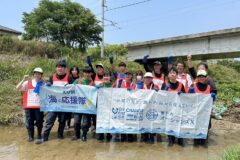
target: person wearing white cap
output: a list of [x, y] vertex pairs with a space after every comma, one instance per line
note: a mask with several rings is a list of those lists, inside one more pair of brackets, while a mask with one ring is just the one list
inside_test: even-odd
[[32, 79], [30, 79], [29, 75], [24, 75], [24, 77], [22, 81], [18, 83], [18, 84], [16, 87], [17, 90], [24, 91], [23, 98], [23, 108], [25, 109], [25, 113], [26, 121], [25, 120], [26, 127], [28, 131], [28, 141], [30, 142], [34, 141], [34, 125], [35, 123], [37, 127], [37, 139], [36, 143], [38, 144], [41, 143], [42, 134], [43, 122], [43, 116], [44, 118], [43, 112], [40, 112], [40, 107], [39, 94], [38, 96], [35, 92], [34, 94], [34, 90], [37, 86], [38, 85], [43, 84], [42, 78], [43, 72], [44, 71], [40, 68], [38, 67], [33, 70], [33, 74], [34, 78]]
[[[147, 72], [144, 74], [144, 78], [143, 89], [149, 90], [153, 90], [158, 91], [160, 89], [158, 85], [154, 84], [153, 79], [154, 76], [153, 75], [151, 72]], [[155, 134], [149, 133], [145, 133], [140, 136], [143, 136], [143, 141], [147, 143], [153, 144], [154, 142], [154, 138]]]
[[[197, 83], [198, 82], [197, 73], [198, 70], [206, 70], [204, 71], [208, 72], [208, 65], [206, 63], [202, 62], [200, 62], [197, 66], [195, 71], [195, 68], [193, 67], [192, 60], [192, 56], [190, 55], [187, 56], [189, 71], [190, 74], [193, 78], [195, 83]], [[212, 90], [216, 95], [217, 93], [217, 89], [214, 81], [213, 78], [208, 75], [207, 76], [207, 84], [209, 84], [211, 86]]]
[[[207, 83], [207, 74], [206, 70], [198, 70], [197, 73], [197, 82], [193, 84], [190, 88], [189, 94], [190, 93], [197, 93], [206, 94], [210, 94], [213, 99], [213, 101], [215, 101], [216, 95], [213, 90], [211, 86]], [[194, 145], [206, 145], [206, 144], [208, 137], [207, 135], [207, 139], [194, 139]], [[209, 129], [211, 128], [211, 116], [210, 118], [208, 130]]]

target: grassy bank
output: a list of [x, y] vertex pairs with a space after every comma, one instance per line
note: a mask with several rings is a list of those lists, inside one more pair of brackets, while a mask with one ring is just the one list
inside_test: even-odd
[[[44, 75], [43, 79], [48, 81], [48, 77], [55, 71], [55, 64], [58, 58], [63, 57], [67, 60], [69, 66], [76, 65], [82, 68], [85, 66], [85, 62], [86, 54], [79, 52], [75, 50], [63, 47], [56, 46], [52, 44], [43, 43], [31, 41], [21, 41], [14, 39], [3, 37], [5, 38], [0, 38], [0, 94], [1, 95], [0, 100], [1, 107], [0, 108], [0, 124], [9, 124], [11, 123], [18, 124], [22, 122], [24, 116], [23, 111], [21, 108], [21, 99], [22, 93], [15, 90], [15, 86], [22, 78], [24, 74], [32, 75], [32, 69], [38, 66], [42, 67], [44, 71]], [[235, 99], [240, 97], [240, 82], [239, 80], [240, 74], [238, 66], [239, 66], [240, 62], [228, 62], [230, 63], [224, 61], [217, 64], [210, 64], [209, 68], [211, 68], [209, 72], [216, 82], [218, 90], [218, 96], [219, 102], [229, 107], [235, 106]], [[99, 62], [103, 63], [106, 68], [110, 69], [110, 65], [108, 59], [100, 59], [95, 53], [99, 51], [94, 50], [93, 55], [93, 65]], [[137, 63], [133, 62], [127, 62], [127, 66], [134, 71], [140, 70], [144, 71], [143, 66]], [[121, 50], [119, 56], [116, 56], [116, 60], [115, 63], [117, 64], [121, 61], [126, 61], [126, 59], [123, 55], [124, 55], [126, 50]], [[112, 52], [113, 48], [108, 52]], [[114, 47], [117, 49], [120, 49], [118, 47]]]

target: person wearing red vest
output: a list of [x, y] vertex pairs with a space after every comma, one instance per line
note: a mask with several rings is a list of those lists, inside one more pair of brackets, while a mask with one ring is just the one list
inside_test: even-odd
[[[144, 76], [144, 78], [143, 89], [148, 90], [153, 90], [158, 91], [160, 89], [158, 85], [154, 84], [153, 79], [153, 74], [150, 72], [146, 72]], [[147, 143], [153, 144], [154, 142], [154, 138], [155, 134], [151, 133], [144, 133], [143, 135], [142, 133], [143, 139], [143, 141]]]
[[[188, 62], [189, 72], [192, 77], [193, 78], [195, 83], [198, 82], [197, 74], [198, 70], [206, 70], [204, 71], [208, 72], [208, 65], [206, 63], [202, 62], [201, 62], [197, 65], [197, 69], [196, 71], [194, 67], [193, 66], [192, 61], [192, 57], [193, 56], [189, 55], [187, 57]], [[217, 89], [214, 81], [213, 78], [208, 75], [207, 76], [207, 84], [209, 84], [211, 86], [212, 90], [213, 93], [217, 94]]]
[[[43, 141], [48, 141], [49, 136], [52, 128], [56, 119], [57, 117], [58, 119], [59, 124], [58, 129], [58, 133], [57, 135], [58, 139], [63, 139], [64, 137], [63, 135], [66, 122], [66, 116], [65, 112], [48, 112], [46, 116], [46, 120], [44, 132], [43, 137]], [[54, 75], [50, 77], [49, 80], [46, 85], [50, 87], [51, 86], [65, 86], [65, 85], [73, 83], [73, 79], [69, 74], [67, 70], [67, 64], [65, 60], [61, 60], [56, 63], [56, 73], [52, 74]]]
[[[133, 72], [129, 70], [128, 69], [125, 73], [125, 78], [118, 81], [117, 79], [115, 83], [120, 83], [120, 85], [121, 83], [120, 88], [125, 88], [129, 91], [134, 90], [136, 88], [136, 84], [133, 81]], [[134, 141], [134, 137], [133, 134], [121, 134], [121, 142], [125, 142], [127, 140], [128, 142], [132, 142]]]
[[[207, 72], [204, 70], [198, 70], [197, 75], [197, 82], [196, 82], [190, 87], [189, 92], [190, 93], [197, 93], [206, 94], [210, 94], [213, 99], [213, 101], [215, 101], [216, 95], [214, 92], [214, 88], [213, 90], [212, 87], [207, 82]], [[194, 139], [194, 145], [205, 145], [207, 141], [208, 137], [207, 135], [207, 139]], [[212, 128], [211, 127], [211, 115], [209, 115], [210, 117], [209, 125], [208, 129]]]
[[[91, 67], [92, 71], [92, 76], [91, 74], [92, 79], [94, 82], [94, 86], [99, 87], [103, 85], [103, 80], [104, 82], [103, 76], [104, 72], [104, 68], [103, 64], [99, 63], [96, 66], [97, 71], [96, 73], [91, 62], [91, 60], [90, 56], [87, 56], [86, 61], [87, 64]], [[97, 115], [93, 114], [91, 116], [93, 127], [92, 131], [95, 131], [96, 127], [96, 116]]]
[[36, 143], [38, 144], [41, 143], [42, 136], [43, 120], [43, 116], [44, 118], [43, 112], [40, 112], [40, 107], [39, 94], [38, 96], [35, 92], [34, 94], [34, 90], [40, 82], [43, 83], [42, 79], [43, 71], [42, 69], [38, 67], [33, 70], [34, 79], [30, 80], [28, 75], [24, 75], [24, 77], [23, 79], [16, 87], [17, 90], [24, 91], [23, 98], [23, 107], [25, 111], [26, 122], [25, 120], [26, 127], [28, 131], [28, 141], [31, 142], [34, 140], [34, 121], [36, 121], [35, 123], [37, 127], [37, 139]]
[[114, 77], [116, 81], [116, 88], [121, 88], [121, 83], [124, 78], [125, 78], [125, 74], [126, 68], [126, 66], [127, 68], [126, 63], [122, 62], [120, 62], [118, 66], [119, 68], [119, 72], [117, 72], [114, 64], [113, 63], [113, 56], [110, 56], [109, 59], [111, 66]]
[[[185, 93], [185, 89], [183, 84], [181, 82], [177, 81], [177, 76], [178, 72], [176, 68], [173, 67], [169, 69], [168, 77], [169, 81], [162, 86], [161, 90], [165, 90], [171, 92], [176, 92], [180, 94], [181, 93]], [[168, 146], [173, 146], [173, 145], [175, 141], [175, 137], [171, 135], [168, 135], [168, 139], [169, 141]], [[178, 138], [178, 144], [182, 146], [184, 145], [184, 143], [182, 138]]]
[[153, 64], [153, 70], [148, 66], [148, 62], [147, 59], [149, 55], [145, 55], [147, 56], [144, 56], [142, 61], [144, 65], [144, 67], [147, 73], [148, 72], [152, 72], [153, 74], [153, 80], [154, 84], [158, 85], [159, 88], [161, 88], [163, 83], [164, 83], [165, 79], [164, 73], [160, 70], [162, 70], [162, 65], [160, 61], [155, 61]]
[[[84, 141], [87, 141], [87, 134], [91, 125], [91, 116], [90, 114], [74, 113], [74, 126], [75, 136], [71, 139], [74, 140], [79, 140], [81, 138], [83, 142]], [[80, 78], [74, 81], [74, 84], [85, 85], [93, 86], [94, 85], [94, 81], [92, 80], [91, 75], [92, 70], [91, 67], [87, 66], [83, 69], [83, 78]], [[82, 138], [81, 135], [80, 128], [81, 130], [82, 128]], [[82, 118], [83, 120], [82, 124], [81, 125]]]

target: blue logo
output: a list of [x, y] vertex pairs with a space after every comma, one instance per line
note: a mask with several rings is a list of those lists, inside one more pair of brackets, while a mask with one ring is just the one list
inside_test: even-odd
[[112, 108], [112, 112], [115, 114], [118, 112], [118, 108]]
[[149, 109], [146, 114], [146, 118], [151, 121], [152, 121], [156, 120], [158, 116], [158, 112], [154, 109]]

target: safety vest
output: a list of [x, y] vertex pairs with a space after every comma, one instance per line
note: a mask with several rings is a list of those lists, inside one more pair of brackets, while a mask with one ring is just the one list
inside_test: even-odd
[[94, 80], [94, 84], [97, 85], [103, 84], [104, 83], [104, 79], [102, 78], [103, 79], [99, 79], [98, 75], [96, 75]]
[[[78, 84], [82, 84], [82, 79], [80, 77], [78, 80]], [[89, 86], [93, 86], [94, 84], [94, 83], [91, 79], [91, 83], [90, 81]]]
[[207, 85], [207, 89], [204, 91], [200, 91], [198, 88], [196, 83], [194, 83], [194, 92], [196, 93], [209, 94], [210, 94], [211, 90], [209, 89], [211, 89], [210, 85]]
[[30, 108], [40, 108], [40, 100], [39, 95], [38, 95], [32, 91], [34, 91], [34, 88], [32, 84], [32, 80], [30, 80], [29, 79], [27, 88], [23, 95], [23, 106], [21, 106], [25, 109]]
[[181, 77], [177, 76], [177, 81], [182, 83], [184, 86], [186, 92], [188, 92], [189, 88], [187, 78], [187, 74], [183, 73], [182, 77], [180, 78]]
[[158, 85], [159, 88], [161, 88], [163, 83], [164, 83], [164, 73], [163, 75], [162, 73], [160, 78], [156, 77], [156, 76], [153, 72], [153, 83], [157, 85]]
[[158, 86], [158, 85], [152, 83], [149, 88], [148, 88], [146, 84], [143, 84], [143, 89], [150, 90], [155, 89], [159, 89]]
[[53, 75], [53, 86], [66, 86], [64, 85], [68, 84], [68, 81], [69, 76], [68, 72], [62, 80], [60, 80], [58, 79], [56, 73]]
[[126, 82], [126, 80], [123, 80], [121, 86], [121, 88], [130, 88], [135, 89], [136, 86], [135, 83], [131, 82], [130, 85], [127, 84], [130, 84]]
[[[172, 92], [181, 92], [182, 90], [182, 86], [184, 85], [180, 82], [178, 82], [178, 87], [175, 89], [173, 89], [169, 87], [167, 87], [167, 91]], [[168, 83], [166, 83], [166, 86], [168, 86]]]

